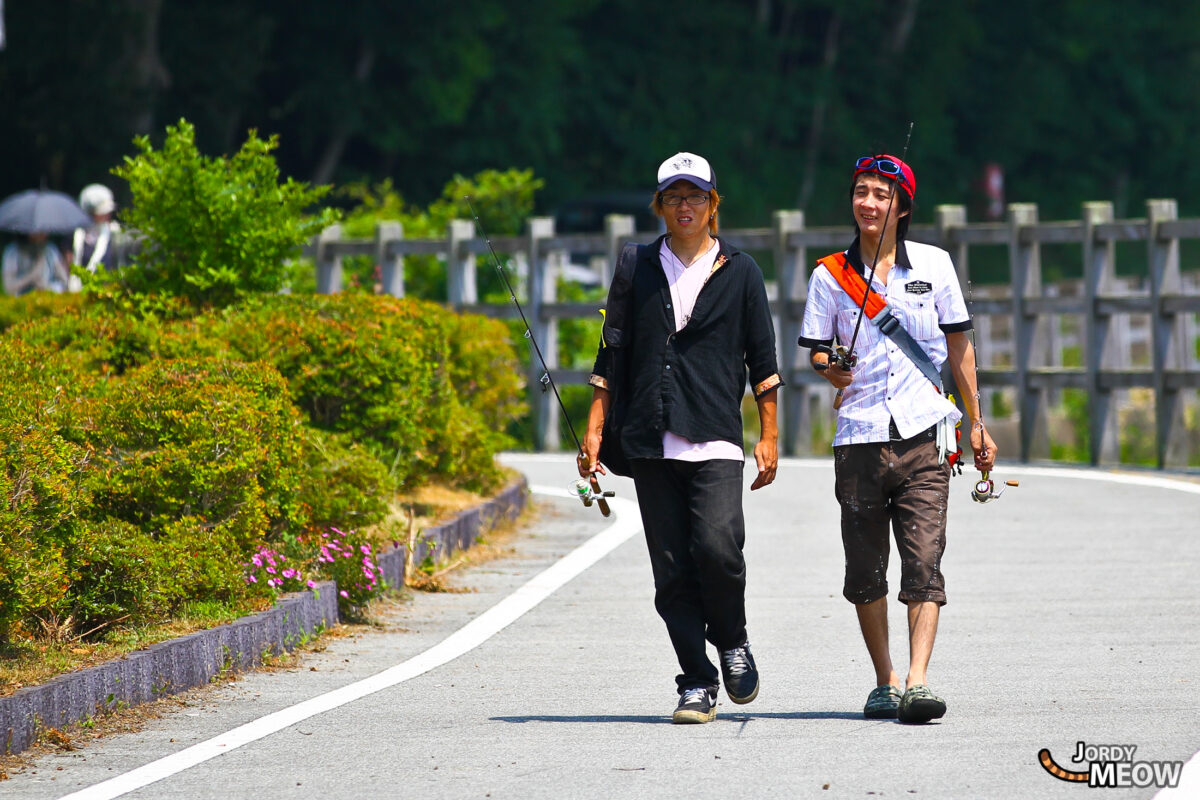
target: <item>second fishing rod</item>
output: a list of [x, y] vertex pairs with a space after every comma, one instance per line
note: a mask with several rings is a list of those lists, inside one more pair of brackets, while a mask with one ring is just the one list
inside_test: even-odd
[[[854, 330], [848, 346], [839, 346], [828, 350], [829, 361], [824, 368], [835, 367], [850, 371], [857, 363], [857, 356], [854, 351], [861, 324], [866, 312], [866, 306], [872, 290], [872, 284], [887, 235], [882, 231], [872, 260], [870, 273], [866, 280], [866, 290], [858, 314]], [[896, 194], [900, 191], [899, 186], [893, 186], [884, 217], [881, 223], [885, 232], [891, 216]], [[902, 163], [906, 160], [913, 129], [915, 123], [910, 122], [900, 159]], [[834, 399], [834, 409], [840, 408], [845, 390], [839, 388]], [[897, 167], [896, 177], [900, 180], [904, 179], [903, 172]]]
[[[540, 381], [544, 391], [548, 388], [552, 390], [563, 418], [576, 445], [578, 456], [582, 457], [584, 453], [582, 445], [568, 414], [558, 389], [528, 320], [488, 235], [469, 197], [463, 197], [486, 244], [494, 266], [518, 312], [524, 328], [524, 335], [530, 342], [533, 351], [542, 367], [543, 375]], [[610, 516], [611, 510], [606, 498], [615, 496], [615, 492], [602, 490], [594, 473], [589, 479], [581, 479], [572, 483], [571, 488], [586, 507], [590, 507], [595, 503], [605, 517]]]

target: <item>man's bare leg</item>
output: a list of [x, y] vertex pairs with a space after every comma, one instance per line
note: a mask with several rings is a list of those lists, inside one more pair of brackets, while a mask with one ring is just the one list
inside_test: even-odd
[[886, 596], [870, 603], [855, 605], [862, 634], [876, 673], [876, 686], [888, 684], [899, 687], [899, 680], [890, 658]]
[[909, 602], [907, 611], [910, 643], [910, 665], [905, 688], [926, 684], [926, 673], [936, 636], [940, 607], [935, 601]]

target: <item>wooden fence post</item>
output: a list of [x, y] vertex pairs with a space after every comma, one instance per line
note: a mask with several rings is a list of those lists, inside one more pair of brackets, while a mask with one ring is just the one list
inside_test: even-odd
[[[532, 334], [549, 370], [554, 370], [558, 365], [557, 319], [543, 317], [543, 305], [555, 302], [558, 259], [555, 253], [547, 250], [543, 242], [555, 235], [555, 226], [553, 217], [534, 217], [526, 221], [530, 270], [527, 317]], [[552, 389], [534, 348], [534, 342], [530, 342], [530, 359], [529, 382], [532, 398], [534, 447], [540, 451], [556, 451], [560, 449], [559, 408]]]
[[1098, 243], [1095, 231], [1096, 226], [1113, 221], [1113, 207], [1110, 201], [1083, 203], [1084, 238], [1083, 242], [1084, 272], [1085, 341], [1083, 355], [1085, 362], [1089, 424], [1089, 436], [1090, 464], [1119, 463], [1120, 454], [1118, 421], [1113, 399], [1113, 390], [1101, 380], [1101, 371], [1105, 366], [1108, 341], [1112, 320], [1111, 313], [1099, 307], [1098, 298], [1112, 291], [1115, 283], [1115, 244], [1111, 241]]
[[636, 221], [634, 215], [610, 214], [605, 216], [604, 220], [607, 255], [601, 274], [601, 286], [606, 290], [610, 286], [614, 271], [616, 262], [619, 256], [624, 242], [634, 236], [636, 232]]
[[[940, 205], [935, 207], [934, 213], [938, 244], [950, 253], [962, 294], [963, 298], [968, 301], [968, 313], [974, 322], [973, 309], [970, 302], [974, 297], [970, 281], [968, 247], [964, 242], [952, 242], [953, 237], [952, 229], [964, 227], [967, 222], [967, 208], [962, 205]], [[966, 409], [963, 399], [963, 390], [954, 383], [953, 375], [947, 364], [943, 365], [942, 374], [944, 386], [954, 386], [956, 404], [966, 417]], [[985, 410], [984, 417], [987, 418], [986, 410], [991, 408], [991, 391], [977, 386], [977, 395], [981, 410]], [[977, 360], [981, 357], [976, 351], [977, 370], [985, 366]], [[979, 332], [977, 328], [972, 334], [974, 341], [978, 342]]]
[[962, 205], [940, 205], [935, 207], [935, 224], [939, 245], [950, 253], [964, 298], [968, 297], [968, 285], [970, 281], [969, 260], [969, 247], [964, 241], [953, 242], [954, 235], [950, 231], [954, 228], [961, 228], [967, 225], [967, 208]]
[[331, 225], [320, 232], [317, 242], [316, 263], [317, 272], [316, 291], [321, 294], [333, 294], [341, 291], [342, 277], [342, 259], [340, 255], [335, 255], [330, 245], [341, 240], [341, 225]]
[[384, 221], [377, 224], [375, 235], [375, 259], [381, 270], [381, 292], [396, 297], [403, 297], [405, 293], [404, 259], [403, 255], [388, 256], [388, 246], [390, 242], [403, 239], [403, 225], [398, 221]]
[[1152, 305], [1151, 317], [1152, 357], [1156, 413], [1156, 458], [1159, 469], [1169, 466], [1187, 466], [1187, 452], [1181, 437], [1175, 437], [1176, 432], [1183, 430], [1183, 412], [1178, 385], [1167, 381], [1167, 370], [1183, 370], [1187, 366], [1183, 354], [1186, 344], [1181, 338], [1177, 312], [1164, 307], [1164, 297], [1182, 294], [1179, 238], [1162, 239], [1159, 232], [1161, 223], [1178, 219], [1177, 202], [1173, 199], [1152, 199], [1147, 201], [1147, 236]]
[[474, 220], [455, 220], [450, 221], [448, 228], [448, 243], [446, 257], [446, 265], [448, 285], [448, 302], [454, 309], [477, 303], [476, 274], [476, 255], [465, 245], [475, 237], [476, 229]]
[[777, 356], [781, 376], [787, 385], [777, 393], [778, 424], [782, 442], [782, 453], [787, 455], [810, 454], [812, 447], [812, 420], [810, 400], [814, 394], [810, 386], [800, 381], [797, 375], [809, 369], [808, 350], [800, 348], [797, 343], [807, 291], [808, 276], [806, 250], [804, 245], [791, 249], [787, 243], [788, 235], [805, 228], [805, 212], [797, 210], [780, 210], [774, 212], [772, 219], [774, 238], [774, 261], [777, 266], [778, 290]]
[[1040, 245], [1031, 229], [1023, 239], [1022, 228], [1026, 226], [1037, 226], [1038, 212], [1036, 204], [1014, 203], [1008, 205], [1010, 270], [1013, 297], [1014, 359], [1019, 427], [1020, 459], [1024, 462], [1049, 456], [1048, 426], [1046, 416], [1045, 390], [1034, 386], [1030, 379], [1031, 368], [1043, 365], [1040, 350], [1034, 347], [1039, 319], [1037, 312], [1029, 310], [1027, 301], [1042, 294]]

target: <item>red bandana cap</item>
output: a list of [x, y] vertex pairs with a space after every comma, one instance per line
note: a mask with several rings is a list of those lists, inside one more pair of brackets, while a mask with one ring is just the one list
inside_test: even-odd
[[[858, 159], [853, 177], [855, 181], [859, 175], [865, 172], [870, 172], [895, 181], [905, 190], [911, 200], [915, 199], [915, 176], [911, 167], [897, 157], [885, 154], [870, 156], [864, 156]], [[899, 173], [895, 170], [899, 167]]]

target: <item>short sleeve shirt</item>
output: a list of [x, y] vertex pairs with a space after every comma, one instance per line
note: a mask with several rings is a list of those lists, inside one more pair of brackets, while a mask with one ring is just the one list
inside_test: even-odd
[[[955, 422], [962, 417], [956, 406], [944, 397], [903, 351], [868, 319], [863, 319], [854, 348], [858, 358], [852, 383], [846, 388], [838, 415], [834, 446], [888, 441], [891, 420], [903, 438], [911, 438], [949, 415]], [[939, 369], [947, 358], [946, 333], [967, 331], [972, 327], [952, 261], [947, 251], [925, 244], [900, 242], [896, 262], [889, 271], [886, 285], [874, 280], [870, 289], [884, 297], [893, 314]], [[860, 310], [823, 265], [816, 268], [811, 277], [799, 343], [809, 347], [834, 341], [849, 346]], [[846, 253], [847, 259], [866, 279], [869, 273], [862, 263], [857, 240]]]

